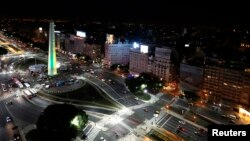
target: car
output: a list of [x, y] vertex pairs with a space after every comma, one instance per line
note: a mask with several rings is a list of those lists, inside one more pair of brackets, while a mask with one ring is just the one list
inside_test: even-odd
[[12, 121], [12, 119], [8, 116], [7, 115], [6, 120], [7, 123]]
[[200, 131], [195, 131], [194, 134], [200, 137], [202, 136], [202, 133], [198, 132]]
[[200, 127], [199, 132], [203, 134], [204, 132], [205, 134], [205, 130], [201, 128]]
[[20, 135], [18, 134], [14, 134], [13, 136], [13, 140], [16, 141], [20, 140]]
[[184, 133], [185, 129], [186, 128], [179, 126], [176, 128], [180, 131], [183, 131]]
[[237, 122], [233, 119], [229, 119], [229, 121], [228, 122], [232, 124], [235, 124]]
[[180, 120], [179, 123], [184, 124], [187, 122]]
[[50, 88], [50, 85], [45, 85], [46, 90], [47, 89]]

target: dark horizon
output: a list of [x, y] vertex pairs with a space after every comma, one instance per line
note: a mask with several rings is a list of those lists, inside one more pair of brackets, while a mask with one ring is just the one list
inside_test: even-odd
[[103, 3], [99, 4], [96, 2], [87, 2], [84, 4], [77, 2], [71, 3], [61, 2], [56, 5], [54, 4], [50, 7], [44, 4], [34, 6], [32, 7], [27, 5], [21, 6], [16, 6], [11, 9], [7, 8], [1, 8], [0, 17], [21, 18], [35, 18], [39, 19], [42, 18], [63, 19], [77, 21], [93, 21], [116, 22], [130, 22], [163, 23], [188, 24], [229, 24], [249, 25], [249, 20], [245, 20], [248, 16], [247, 8], [245, 4], [240, 4], [220, 5], [211, 3], [209, 4], [174, 4], [172, 3], [168, 4], [161, 2], [149, 3], [151, 2], [140, 2], [129, 2]]

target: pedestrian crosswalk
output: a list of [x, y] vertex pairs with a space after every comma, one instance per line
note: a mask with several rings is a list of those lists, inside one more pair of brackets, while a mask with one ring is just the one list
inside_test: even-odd
[[87, 140], [88, 141], [94, 141], [94, 140], [98, 134], [98, 133], [102, 130], [94, 126], [88, 131], [90, 132], [86, 133], [87, 137], [88, 137]]

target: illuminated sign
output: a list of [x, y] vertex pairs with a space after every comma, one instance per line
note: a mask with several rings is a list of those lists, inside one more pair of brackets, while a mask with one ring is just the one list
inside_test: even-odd
[[54, 33], [62, 33], [59, 31], [54, 31]]
[[133, 44], [133, 48], [139, 48], [139, 44], [135, 42]]
[[189, 47], [189, 44], [186, 44], [183, 46], [188, 47]]
[[76, 36], [82, 37], [86, 37], [86, 32], [78, 31], [76, 32]]
[[106, 37], [106, 42], [110, 44], [112, 44], [114, 39], [114, 35], [112, 34], [107, 34]]
[[146, 45], [141, 45], [140, 48], [140, 52], [143, 53], [148, 53], [148, 46]]

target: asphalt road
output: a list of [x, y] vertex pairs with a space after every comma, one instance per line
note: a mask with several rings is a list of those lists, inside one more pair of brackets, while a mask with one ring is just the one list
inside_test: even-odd
[[178, 135], [185, 139], [190, 139], [190, 138], [196, 141], [206, 141], [207, 139], [207, 133], [203, 134], [201, 137], [194, 134], [194, 132], [199, 130], [198, 128], [188, 123], [182, 124], [178, 121], [182, 121], [181, 120], [173, 116], [167, 114], [163, 116], [165, 117], [163, 118], [157, 122], [157, 125], [171, 132], [176, 134], [177, 128], [179, 126], [183, 127], [185, 131], [181, 131]]

